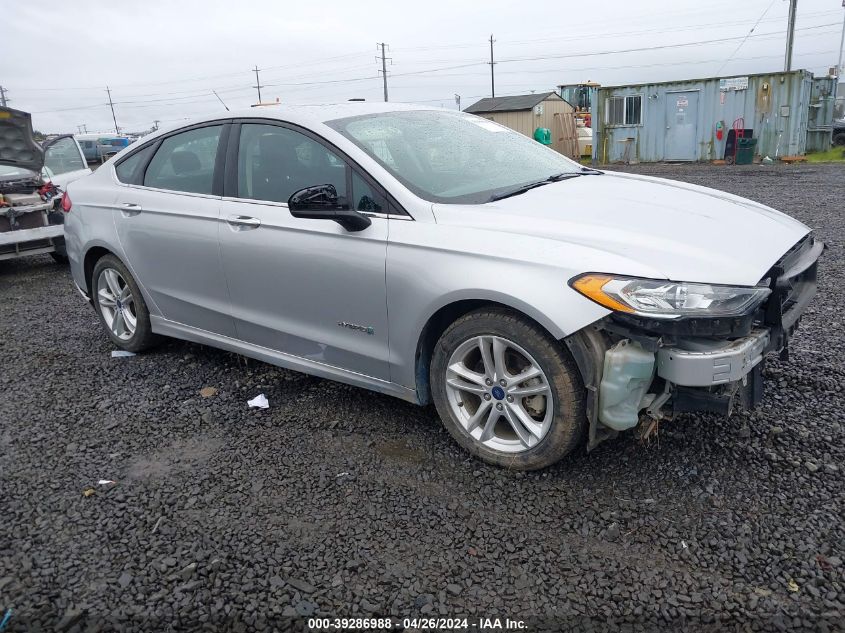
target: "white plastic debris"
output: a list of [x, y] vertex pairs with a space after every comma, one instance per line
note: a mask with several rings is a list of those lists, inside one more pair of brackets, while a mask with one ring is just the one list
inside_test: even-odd
[[269, 403], [265, 395], [263, 393], [248, 401], [249, 407], [254, 408], [258, 408], [265, 409], [269, 408]]
[[683, 549], [688, 549], [688, 546], [686, 542], [682, 540], [681, 543]]
[[116, 350], [111, 352], [111, 358], [119, 358], [132, 357], [136, 355], [135, 353], [123, 350]]
[[99, 485], [107, 485], [116, 484], [116, 482], [112, 480], [109, 480], [101, 479], [96, 483]]
[[343, 471], [345, 472], [338, 473], [335, 478], [339, 478], [345, 476], [349, 476], [350, 474], [349, 472]]

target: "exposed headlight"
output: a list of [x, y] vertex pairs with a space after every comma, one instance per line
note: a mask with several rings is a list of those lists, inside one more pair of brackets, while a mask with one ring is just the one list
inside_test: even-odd
[[672, 319], [687, 316], [710, 317], [726, 317], [744, 314], [761, 303], [772, 292], [767, 287], [739, 287], [709, 284], [633, 278], [606, 274], [588, 273], [570, 280], [570, 286], [583, 295], [611, 310], [650, 317]]

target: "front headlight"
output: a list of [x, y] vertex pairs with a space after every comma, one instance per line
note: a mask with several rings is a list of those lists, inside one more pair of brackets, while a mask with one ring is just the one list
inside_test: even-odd
[[720, 285], [634, 278], [594, 273], [587, 273], [570, 280], [570, 286], [583, 295], [611, 310], [648, 317], [673, 319], [685, 316], [708, 317], [725, 317], [742, 315], [758, 305], [771, 293], [770, 289], [765, 287], [737, 287]]

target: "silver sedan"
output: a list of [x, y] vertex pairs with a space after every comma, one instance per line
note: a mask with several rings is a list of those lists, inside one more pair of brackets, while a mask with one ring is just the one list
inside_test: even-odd
[[[214, 118], [155, 133], [117, 155], [92, 175], [72, 184], [63, 203], [68, 251], [75, 285], [90, 300], [116, 347], [142, 352], [165, 335], [210, 345], [292, 369], [375, 390], [419, 404], [434, 403], [446, 427], [464, 448], [487, 462], [517, 469], [541, 469], [570, 452], [587, 436], [589, 447], [640, 422], [684, 410], [716, 410], [735, 398], [754, 403], [761, 358], [783, 347], [792, 328], [785, 313], [767, 321], [771, 301], [804, 309], [815, 288], [815, 261], [821, 249], [802, 224], [754, 202], [687, 185], [589, 169], [493, 121], [458, 112], [412, 106], [352, 103], [333, 106], [274, 107]], [[793, 270], [796, 292], [788, 297], [761, 283], [772, 270]], [[726, 377], [714, 375], [711, 352], [738, 369]]]

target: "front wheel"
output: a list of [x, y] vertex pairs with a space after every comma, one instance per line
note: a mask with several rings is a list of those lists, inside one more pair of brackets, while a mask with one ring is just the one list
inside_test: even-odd
[[430, 377], [433, 399], [445, 426], [462, 447], [485, 462], [518, 470], [533, 470], [545, 467], [559, 460], [575, 448], [583, 436], [586, 425], [584, 409], [584, 389], [577, 369], [567, 351], [538, 325], [524, 317], [503, 309], [486, 309], [470, 313], [455, 321], [444, 333], [436, 344], [432, 360]]
[[96, 310], [112, 341], [122, 349], [133, 352], [138, 352], [153, 346], [159, 338], [152, 333], [149, 312], [136, 282], [124, 264], [115, 255], [106, 255], [97, 261], [92, 274], [92, 289]]

